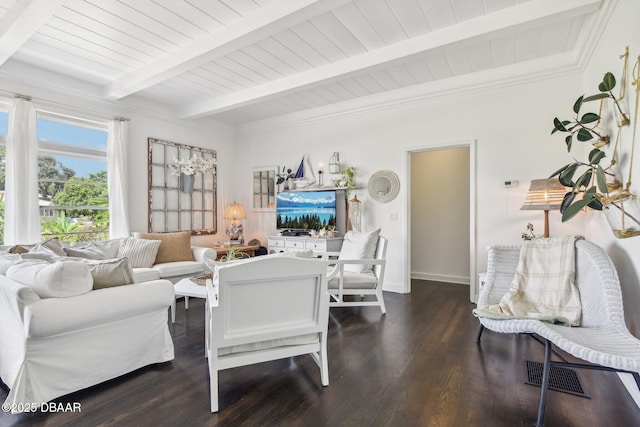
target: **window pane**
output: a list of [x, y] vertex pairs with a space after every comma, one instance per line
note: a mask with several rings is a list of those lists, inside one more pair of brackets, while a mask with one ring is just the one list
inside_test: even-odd
[[4, 111], [0, 111], [0, 135], [7, 135], [8, 133], [8, 113]]
[[108, 133], [104, 130], [80, 126], [44, 119], [37, 119], [37, 134], [39, 140], [63, 143], [63, 144], [98, 149], [106, 151], [107, 137]]
[[[42, 239], [55, 237], [69, 242], [107, 239], [109, 227], [106, 152], [104, 159], [87, 158], [81, 154], [75, 156], [63, 147], [70, 146], [106, 150], [107, 131], [82, 126], [42, 119], [38, 119], [38, 141], [54, 142], [53, 148], [48, 144], [46, 153], [42, 152], [38, 155], [39, 177], [39, 190]], [[55, 154], [56, 147], [65, 154]]]

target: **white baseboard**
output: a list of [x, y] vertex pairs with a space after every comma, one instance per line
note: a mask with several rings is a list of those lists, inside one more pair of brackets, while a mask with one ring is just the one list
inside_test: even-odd
[[383, 291], [386, 291], [398, 293], [406, 293], [404, 286], [400, 283], [390, 283], [386, 281], [384, 281], [383, 287]]
[[470, 285], [470, 277], [461, 276], [447, 275], [431, 273], [419, 272], [411, 272], [411, 279], [424, 280], [435, 281], [440, 282], [460, 284], [466, 285]]

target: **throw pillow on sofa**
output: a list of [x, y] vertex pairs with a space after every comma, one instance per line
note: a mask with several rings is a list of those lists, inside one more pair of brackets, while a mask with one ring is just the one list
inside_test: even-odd
[[53, 238], [37, 244], [29, 250], [29, 253], [43, 253], [48, 255], [57, 256], [66, 256], [64, 249], [67, 245], [56, 238]]
[[[118, 257], [119, 248], [122, 240], [120, 237], [115, 239], [85, 242], [78, 242], [71, 245], [71, 249], [81, 251], [88, 250], [89, 253], [97, 253], [98, 251], [102, 253], [102, 258], [98, 259], [112, 259]], [[86, 258], [90, 258], [87, 256], [83, 256], [82, 252], [72, 256], [80, 256]]]
[[17, 282], [29, 287], [41, 298], [48, 298], [69, 297], [83, 294], [91, 291], [93, 284], [93, 279], [86, 264], [79, 262], [64, 262], [58, 261], [50, 264], [46, 261], [40, 260], [24, 260], [16, 263], [7, 270], [7, 277]]
[[104, 288], [131, 284], [135, 283], [135, 279], [133, 271], [130, 266], [128, 258], [124, 257], [123, 258], [104, 260], [87, 260], [85, 261], [93, 278], [93, 289], [100, 289]]
[[9, 268], [21, 260], [20, 254], [12, 254], [6, 253], [1, 255], [0, 256], [0, 274], [6, 276], [6, 273]]
[[156, 261], [156, 258], [161, 242], [160, 240], [151, 240], [131, 238], [122, 239], [117, 257], [128, 257], [131, 268], [151, 268]]
[[71, 247], [67, 248], [64, 248], [64, 251], [67, 256], [84, 258], [88, 259], [101, 260], [105, 259], [105, 255], [103, 251], [94, 246], [87, 246], [80, 248]]
[[159, 233], [146, 233], [136, 232], [132, 235], [137, 239], [157, 240], [161, 242], [154, 264], [183, 261], [194, 261], [191, 246], [191, 231], [183, 232]]

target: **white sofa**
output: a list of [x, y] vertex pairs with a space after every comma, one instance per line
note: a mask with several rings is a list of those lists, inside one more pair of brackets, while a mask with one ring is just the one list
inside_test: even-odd
[[[174, 283], [183, 278], [205, 274], [209, 271], [204, 263], [206, 258], [216, 260], [217, 252], [211, 248], [190, 245], [190, 232], [151, 234], [137, 233], [144, 241], [149, 242], [145, 237], [155, 240], [159, 236], [172, 240], [162, 243], [165, 247], [157, 248], [149, 261], [141, 259], [137, 254], [130, 251], [123, 255], [121, 244], [124, 239], [120, 238], [94, 242], [79, 242], [71, 245], [51, 239], [38, 244], [26, 245], [0, 246], [0, 253], [7, 252], [20, 254], [27, 253], [34, 257], [34, 252], [43, 256], [51, 256], [53, 260], [61, 256], [82, 257], [100, 259], [113, 259], [129, 255], [129, 264], [132, 268], [134, 276], [136, 282], [141, 282], [162, 279], [166, 279]], [[163, 260], [171, 259], [173, 254], [174, 261], [164, 263]], [[160, 262], [154, 262], [157, 254]]]
[[141, 283], [90, 290], [93, 283], [80, 294], [66, 297], [39, 297], [33, 287], [23, 285], [0, 274], [0, 378], [11, 389], [5, 402], [13, 413], [27, 411], [31, 408], [28, 404], [38, 405], [56, 398], [119, 376], [150, 364], [165, 362], [174, 359], [174, 349], [167, 322], [167, 311], [175, 297], [172, 283], [167, 280], [154, 280]]
[[194, 261], [178, 261], [154, 264], [151, 268], [139, 267], [133, 268], [134, 275], [137, 282], [161, 279], [166, 279], [174, 283], [183, 278], [196, 276], [208, 273], [209, 271], [204, 262], [205, 259], [215, 260], [217, 256], [217, 252], [211, 248], [191, 246]]

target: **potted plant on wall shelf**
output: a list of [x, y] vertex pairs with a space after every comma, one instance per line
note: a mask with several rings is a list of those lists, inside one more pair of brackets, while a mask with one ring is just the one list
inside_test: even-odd
[[[586, 161], [575, 161], [565, 165], [553, 173], [550, 177], [558, 177], [561, 184], [571, 189], [565, 195], [560, 208], [563, 222], [569, 220], [584, 208], [604, 211], [616, 237], [629, 237], [640, 234], [640, 213], [634, 196], [629, 192], [632, 161], [629, 170], [629, 181], [624, 189], [616, 178], [613, 168], [616, 163], [621, 128], [629, 125], [630, 121], [623, 111], [619, 101], [624, 97], [625, 82], [623, 73], [620, 95], [617, 99], [612, 93], [617, 83], [613, 73], [607, 72], [598, 86], [600, 93], [586, 97], [581, 96], [574, 104], [573, 109], [576, 116], [574, 120], [560, 120], [554, 117], [554, 127], [551, 133], [568, 133], [564, 140], [569, 152], [572, 148], [573, 137], [582, 142], [595, 140], [594, 147], [589, 153]], [[615, 144], [609, 165], [603, 167], [602, 162], [607, 157], [602, 148], [608, 144], [608, 137], [602, 131], [596, 130], [602, 118], [602, 105], [607, 100], [612, 100], [617, 127]], [[580, 111], [585, 102], [600, 100], [600, 113], [586, 113], [580, 116]], [[626, 71], [628, 52], [624, 54]], [[632, 140], [631, 149], [632, 154], [634, 142]], [[640, 93], [637, 87], [636, 96]], [[634, 83], [638, 87], [638, 79]]]

